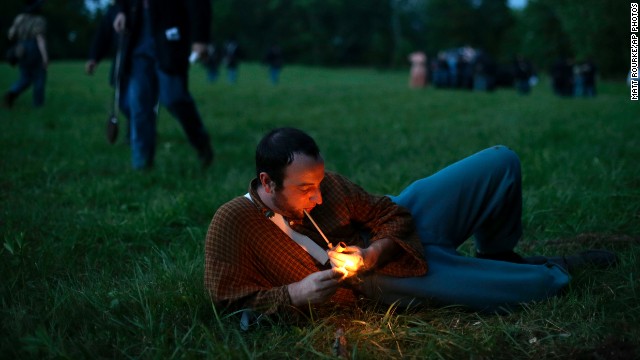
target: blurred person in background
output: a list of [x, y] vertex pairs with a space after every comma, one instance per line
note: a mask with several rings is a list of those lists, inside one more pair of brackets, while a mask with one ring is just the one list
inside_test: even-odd
[[128, 79], [126, 92], [130, 106], [132, 165], [134, 169], [147, 169], [153, 167], [156, 144], [156, 119], [155, 106], [158, 101], [179, 121], [190, 143], [196, 150], [202, 166], [207, 168], [213, 161], [214, 155], [209, 135], [204, 125], [193, 98], [188, 89], [188, 73], [190, 57], [197, 61], [206, 61], [211, 18], [211, 5], [209, 0], [190, 0], [180, 1], [158, 0], [116, 0], [117, 13], [113, 25], [117, 33], [127, 32], [129, 39], [124, 53], [123, 76]]
[[219, 73], [219, 67], [223, 57], [221, 53], [220, 47], [214, 41], [207, 46], [207, 60], [203, 64], [207, 71], [207, 80], [210, 82], [214, 82], [218, 79]]
[[44, 105], [45, 95], [45, 88], [48, 62], [49, 62], [45, 37], [47, 24], [46, 20], [40, 13], [44, 0], [27, 0], [23, 11], [16, 16], [11, 27], [8, 32], [8, 39], [16, 42], [14, 54], [17, 62], [20, 74], [19, 78], [4, 95], [4, 103], [6, 107], [12, 107], [16, 98], [30, 86], [33, 85], [33, 107], [40, 107]]
[[279, 82], [279, 77], [283, 64], [283, 57], [281, 48], [278, 45], [274, 44], [269, 47], [269, 48], [265, 56], [264, 61], [267, 65], [269, 70], [269, 76], [270, 80], [273, 85], [277, 85]]
[[513, 63], [513, 67], [514, 79], [516, 89], [519, 94], [526, 95], [530, 93], [531, 89], [531, 79], [534, 75], [533, 66], [522, 54], [518, 54], [515, 58]]
[[410, 88], [423, 88], [426, 86], [427, 78], [427, 57], [424, 52], [420, 51], [416, 51], [409, 54], [408, 59], [411, 64], [410, 72], [409, 85]]
[[231, 37], [225, 44], [225, 60], [227, 71], [227, 78], [230, 84], [234, 84], [237, 82], [238, 74], [238, 69], [241, 58], [243, 54], [241, 49], [235, 37]]

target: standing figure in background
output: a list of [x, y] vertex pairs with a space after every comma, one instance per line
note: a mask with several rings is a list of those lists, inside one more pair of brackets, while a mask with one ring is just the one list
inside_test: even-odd
[[597, 67], [593, 59], [589, 58], [587, 61], [582, 64], [583, 89], [582, 95], [585, 97], [595, 97], [597, 92], [596, 91], [596, 81]]
[[434, 76], [433, 81], [435, 86], [439, 88], [444, 88], [449, 87], [450, 83], [450, 76], [449, 65], [446, 58], [446, 54], [443, 52], [439, 52], [437, 58], [433, 64], [433, 72]]
[[214, 156], [209, 137], [195, 103], [188, 89], [188, 74], [190, 51], [201, 61], [206, 61], [211, 17], [211, 6], [209, 0], [188, 0], [182, 1], [156, 0], [116, 0], [118, 11], [113, 24], [115, 31], [119, 33], [127, 32], [129, 38], [125, 52], [125, 61], [123, 65], [124, 76], [128, 79], [127, 94], [131, 110], [131, 138], [132, 164], [134, 169], [145, 169], [153, 166], [156, 144], [156, 117], [155, 106], [158, 101], [179, 121], [191, 144], [196, 150], [202, 166], [207, 168], [212, 162]]
[[410, 72], [409, 87], [412, 88], [423, 88], [426, 86], [427, 78], [427, 70], [426, 66], [427, 60], [427, 56], [421, 51], [417, 51], [409, 54], [408, 59], [411, 64]]
[[39, 14], [45, 0], [27, 0], [25, 8], [23, 12], [16, 16], [11, 27], [8, 32], [8, 39], [17, 41], [16, 52], [20, 74], [19, 78], [4, 95], [4, 103], [6, 107], [12, 107], [16, 98], [30, 86], [33, 85], [33, 107], [40, 107], [44, 105], [46, 79], [48, 63], [48, 56], [45, 36], [47, 23], [45, 18]]
[[518, 54], [515, 59], [513, 66], [515, 86], [518, 93], [524, 95], [529, 94], [531, 89], [531, 84], [530, 82], [533, 75], [533, 69], [531, 63], [520, 54]]
[[229, 83], [234, 84], [237, 82], [239, 64], [242, 53], [238, 43], [235, 38], [231, 38], [225, 45], [225, 58], [227, 70], [227, 75]]
[[283, 64], [283, 58], [281, 49], [279, 46], [274, 44], [275, 45], [270, 46], [265, 56], [264, 62], [268, 65], [269, 71], [270, 80], [273, 85], [277, 85], [279, 82], [279, 77]]
[[564, 57], [556, 60], [553, 65], [551, 70], [552, 78], [552, 86], [555, 94], [564, 97], [570, 97], [574, 94], [573, 59], [569, 57]]
[[219, 75], [219, 68], [222, 58], [221, 50], [218, 45], [213, 42], [207, 46], [207, 54], [208, 56], [205, 62], [203, 63], [207, 70], [207, 78], [209, 82], [215, 82]]

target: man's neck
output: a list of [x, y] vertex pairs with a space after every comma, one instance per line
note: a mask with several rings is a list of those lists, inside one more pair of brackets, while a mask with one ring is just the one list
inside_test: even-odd
[[259, 184], [256, 190], [256, 191], [261, 202], [268, 208], [275, 212], [280, 213], [271, 200], [271, 197], [266, 192], [263, 186]]

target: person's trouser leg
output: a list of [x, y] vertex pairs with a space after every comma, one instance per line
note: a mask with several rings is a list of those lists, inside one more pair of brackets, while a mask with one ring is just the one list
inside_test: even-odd
[[237, 81], [237, 69], [235, 68], [227, 68], [227, 74], [228, 82], [232, 84], [235, 84]]
[[411, 211], [419, 235], [425, 245], [442, 245], [456, 248], [474, 234], [478, 251], [485, 253], [496, 253], [512, 250], [522, 234], [521, 218], [522, 208], [520, 162], [516, 154], [505, 146], [496, 146], [484, 150], [453, 164], [424, 179], [418, 180], [411, 184], [396, 196], [391, 196], [392, 200]]
[[45, 88], [47, 73], [46, 69], [41, 65], [33, 69], [33, 107], [40, 107], [44, 105], [45, 97]]
[[278, 84], [279, 80], [279, 76], [280, 70], [279, 68], [272, 67], [269, 69], [270, 79], [272, 84]]
[[126, 145], [131, 143], [131, 112], [129, 100], [127, 92], [128, 88], [128, 83], [126, 79], [120, 79], [119, 89], [118, 104], [121, 113], [125, 118], [125, 124], [126, 128], [124, 141]]
[[152, 166], [155, 153], [156, 131], [156, 119], [154, 107], [157, 102], [158, 92], [158, 82], [155, 69], [155, 61], [147, 56], [141, 55], [133, 56], [132, 63], [131, 74], [128, 80], [128, 85], [126, 93], [130, 110], [132, 164], [134, 169], [141, 169]]
[[19, 76], [18, 80], [11, 85], [9, 92], [13, 94], [14, 98], [21, 94], [23, 92], [32, 84], [33, 80], [33, 70], [30, 66], [19, 64]]
[[555, 295], [570, 282], [570, 275], [560, 267], [551, 264], [539, 265], [520, 264], [462, 256], [451, 248], [435, 245], [427, 245], [424, 250], [425, 258], [429, 267], [428, 273], [420, 277], [399, 278], [387, 276], [373, 275], [365, 278], [364, 289], [367, 296], [387, 304], [395, 303], [406, 306], [410, 304], [459, 305], [482, 311], [501, 311], [522, 303], [543, 300]]
[[522, 204], [521, 195], [520, 164], [517, 155], [506, 147], [497, 146], [482, 151], [451, 165], [431, 176], [417, 181], [410, 185], [397, 196], [391, 196], [392, 200], [411, 211], [424, 248], [429, 271], [424, 277], [398, 278], [375, 275], [367, 279], [369, 295], [386, 302], [410, 298], [428, 299], [437, 303], [465, 305], [475, 309], [495, 310], [502, 306], [529, 301], [544, 299], [555, 294], [570, 281], [570, 277], [562, 268], [552, 265], [538, 265], [518, 264], [460, 256], [455, 249], [473, 234], [478, 251], [485, 253], [498, 253], [512, 250], [522, 234], [521, 219]]
[[188, 90], [186, 77], [177, 75], [171, 75], [158, 70], [158, 76], [160, 88], [160, 101], [174, 117], [178, 120], [187, 136], [190, 143], [199, 153], [210, 149], [210, 139], [194, 101]]

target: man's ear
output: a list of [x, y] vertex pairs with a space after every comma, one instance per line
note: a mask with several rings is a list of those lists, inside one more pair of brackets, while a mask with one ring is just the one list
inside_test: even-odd
[[267, 193], [271, 193], [276, 190], [275, 189], [276, 186], [274, 181], [272, 181], [269, 175], [265, 172], [261, 172], [259, 176], [259, 180], [260, 180], [262, 186]]

